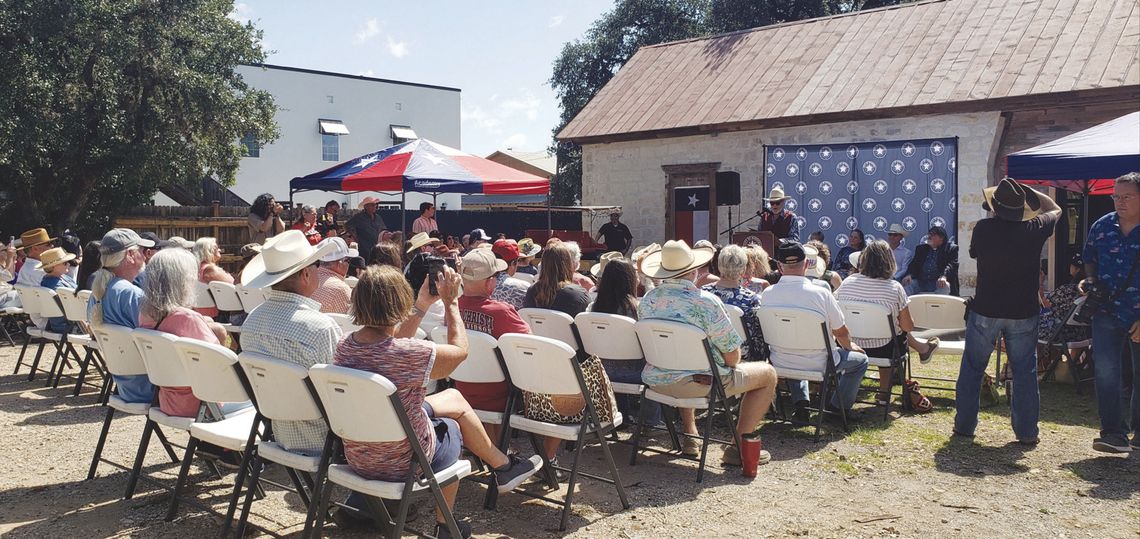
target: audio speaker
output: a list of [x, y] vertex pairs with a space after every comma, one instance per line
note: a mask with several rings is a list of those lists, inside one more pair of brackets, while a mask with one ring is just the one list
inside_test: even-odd
[[717, 206], [734, 206], [740, 204], [740, 173], [731, 171], [716, 172], [716, 190]]

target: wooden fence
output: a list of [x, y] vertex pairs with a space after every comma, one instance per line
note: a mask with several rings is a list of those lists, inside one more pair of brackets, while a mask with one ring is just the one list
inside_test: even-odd
[[144, 206], [133, 208], [129, 213], [116, 219], [115, 226], [132, 229], [139, 233], [152, 232], [162, 238], [177, 236], [193, 241], [201, 237], [215, 237], [223, 253], [221, 265], [229, 271], [236, 271], [240, 259], [240, 248], [250, 242], [247, 217], [249, 213], [249, 207], [231, 207], [214, 205], [212, 206]]

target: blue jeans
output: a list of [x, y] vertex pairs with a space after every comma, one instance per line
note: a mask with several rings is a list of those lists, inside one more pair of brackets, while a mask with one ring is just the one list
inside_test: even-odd
[[913, 278], [911, 283], [907, 289], [908, 295], [923, 294], [931, 294], [950, 295], [950, 286], [938, 287], [937, 278], [928, 280], [924, 279]]
[[[610, 360], [602, 359], [603, 366], [611, 382], [633, 384], [643, 384], [641, 376], [645, 364], [645, 360]], [[646, 424], [652, 426], [663, 425], [661, 405], [657, 402], [646, 399], [640, 402], [640, 406], [646, 406]], [[615, 396], [619, 411], [624, 415], [626, 422], [637, 417], [632, 412], [633, 397], [619, 394]]]
[[[868, 366], [868, 358], [864, 353], [851, 351], [844, 349], [837, 349], [841, 359], [836, 368], [839, 373], [837, 388], [830, 401], [830, 407], [849, 410], [854, 403], [861, 383]], [[794, 404], [809, 400], [809, 390], [807, 381], [789, 381], [789, 389]]]
[[1037, 367], [1036, 346], [1039, 316], [1023, 319], [992, 318], [971, 312], [966, 327], [965, 348], [956, 385], [956, 410], [954, 432], [972, 437], [978, 422], [981, 385], [989, 359], [999, 335], [1003, 336], [1009, 363], [1013, 373], [1013, 389], [1011, 397], [1011, 424], [1018, 440], [1029, 440], [1039, 437], [1038, 421], [1040, 412], [1040, 398], [1036, 371]]
[[[1130, 425], [1137, 430], [1133, 440], [1140, 440], [1140, 384], [1136, 383], [1136, 376], [1140, 369], [1140, 345], [1131, 342], [1128, 332], [1130, 326], [1105, 313], [1097, 313], [1092, 319], [1092, 331], [1096, 396], [1101, 425], [1100, 435], [1105, 441], [1122, 445], [1126, 443]], [[1130, 357], [1132, 373], [1131, 393], [1126, 392], [1124, 372]], [[1130, 407], [1130, 423], [1126, 416]]]

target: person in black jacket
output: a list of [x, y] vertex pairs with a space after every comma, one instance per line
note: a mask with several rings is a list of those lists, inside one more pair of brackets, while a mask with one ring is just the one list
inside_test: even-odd
[[927, 242], [916, 247], [914, 255], [901, 282], [910, 295], [924, 293], [947, 294], [957, 295], [958, 246], [949, 240], [946, 230], [939, 226], [934, 226], [928, 232]]

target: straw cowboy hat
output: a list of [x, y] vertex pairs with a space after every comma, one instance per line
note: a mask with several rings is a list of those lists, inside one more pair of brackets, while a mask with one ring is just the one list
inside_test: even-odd
[[251, 288], [262, 288], [271, 286], [312, 264], [331, 251], [337, 248], [336, 244], [330, 242], [319, 248], [312, 246], [301, 231], [291, 229], [266, 240], [260, 253], [249, 262], [242, 272], [241, 285]]
[[661, 245], [656, 243], [651, 243], [649, 245], [637, 248], [630, 254], [630, 259], [638, 270], [641, 271], [641, 263], [647, 255], [661, 250]]
[[77, 257], [73, 254], [67, 253], [62, 247], [56, 247], [48, 250], [41, 254], [40, 259], [34, 268], [46, 271], [57, 265], [73, 260]]
[[646, 254], [640, 265], [643, 273], [648, 277], [656, 279], [662, 279], [671, 278], [682, 275], [706, 265], [711, 261], [714, 255], [714, 250], [706, 247], [692, 249], [682, 240], [670, 240], [658, 251]]
[[598, 263], [592, 266], [589, 271], [595, 279], [599, 278], [606, 265], [613, 260], [622, 260], [624, 257], [621, 252], [611, 251], [603, 254], [598, 258]]
[[520, 256], [526, 258], [535, 256], [543, 249], [535, 243], [533, 239], [529, 238], [524, 238], [518, 242], [518, 247]]
[[770, 203], [773, 202], [777, 202], [791, 198], [790, 196], [786, 196], [782, 188], [778, 186], [771, 189], [769, 197], [762, 199], [765, 201]]
[[421, 232], [414, 235], [409, 241], [410, 245], [406, 252], [410, 253], [417, 250], [426, 245], [435, 243], [437, 244], [441, 242], [438, 238], [430, 237], [427, 232]]
[[37, 228], [24, 232], [20, 237], [20, 247], [25, 249], [54, 241], [57, 238], [50, 238], [45, 228]]
[[998, 218], [1009, 221], [1027, 221], [1038, 215], [1041, 207], [1040, 194], [1033, 190], [1022, 185], [1006, 176], [996, 186], [983, 189], [983, 193], [985, 200], [982, 205], [985, 210], [993, 212]]
[[380, 203], [380, 199], [376, 197], [370, 196], [366, 196], [358, 205], [358, 209], [364, 209], [366, 205], [371, 204], [376, 204]]
[[891, 225], [887, 233], [889, 235], [894, 234], [898, 234], [906, 237], [909, 233], [905, 228], [900, 225], [896, 223]]

